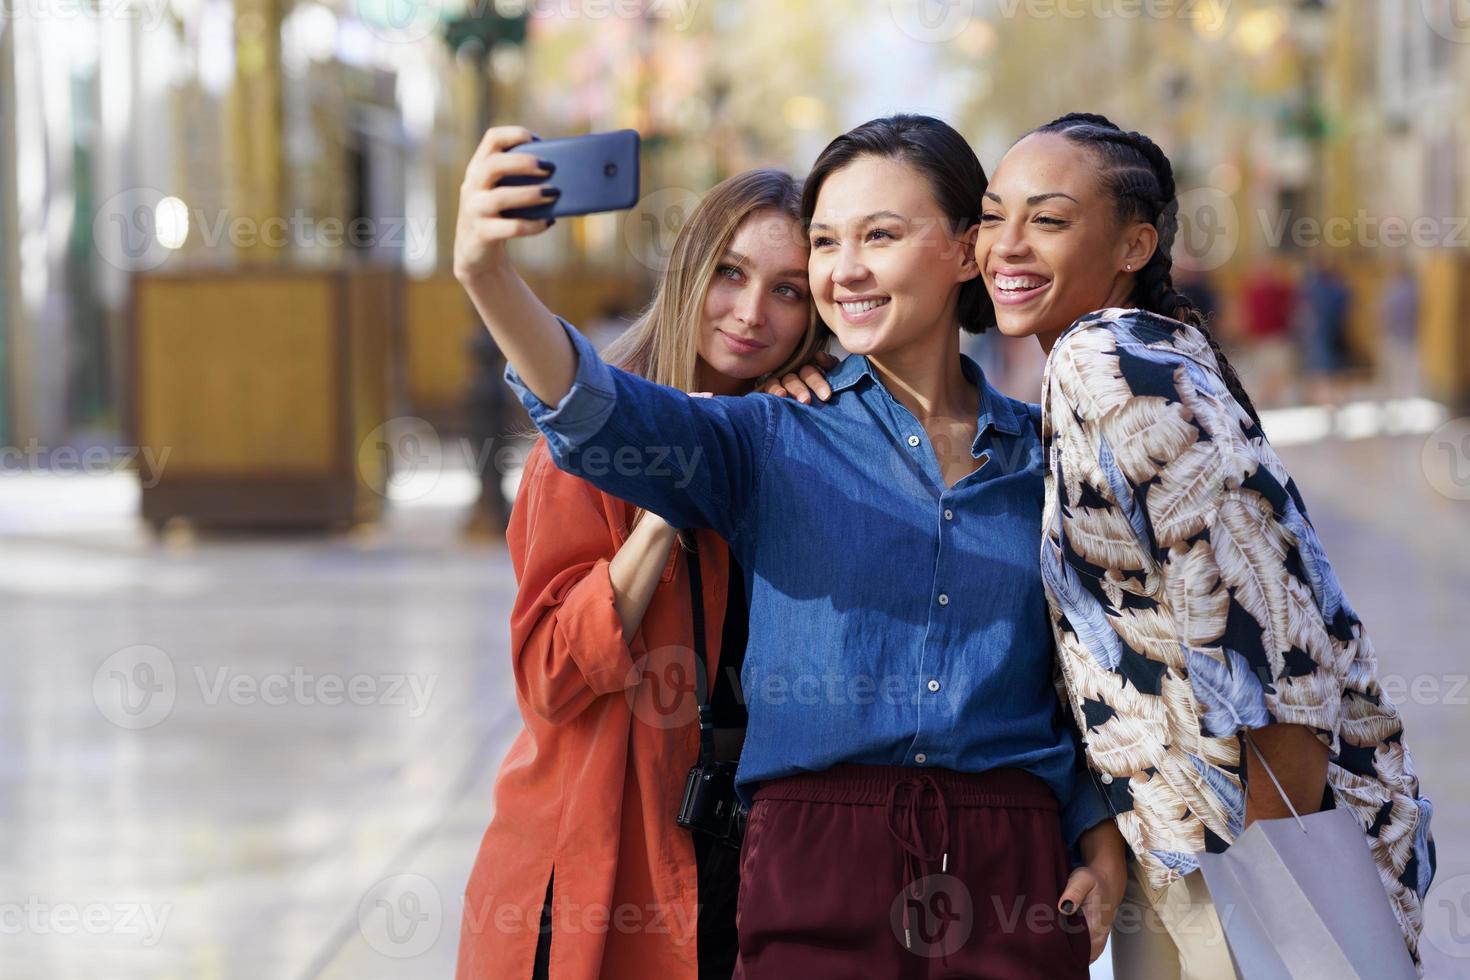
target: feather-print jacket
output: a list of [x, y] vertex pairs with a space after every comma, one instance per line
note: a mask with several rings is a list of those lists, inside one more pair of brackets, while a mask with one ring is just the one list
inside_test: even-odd
[[1244, 827], [1245, 800], [1241, 778], [1241, 731], [1274, 723], [1308, 725], [1330, 750], [1329, 805], [1349, 810], [1362, 825], [1386, 891], [1416, 961], [1423, 898], [1434, 872], [1429, 802], [1421, 797], [1397, 709], [1379, 686], [1374, 649], [1327, 561], [1297, 489], [1261, 430], [1227, 390], [1206, 337], [1191, 325], [1135, 309], [1106, 309], [1080, 319], [1057, 342], [1048, 358], [1042, 396], [1042, 426], [1049, 453], [1042, 561], [1064, 690], [1085, 739], [1086, 757], [1138, 863], [1156, 888], [1198, 868], [1197, 853], [1224, 851]]

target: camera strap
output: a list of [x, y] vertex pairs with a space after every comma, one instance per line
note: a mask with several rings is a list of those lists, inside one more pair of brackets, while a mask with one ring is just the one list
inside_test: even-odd
[[701, 564], [696, 536], [692, 531], [684, 531], [679, 535], [687, 547], [688, 557], [687, 563], [694, 637], [694, 652], [697, 693], [699, 700], [698, 714], [700, 726], [700, 764], [712, 764], [716, 758], [714, 739], [713, 694], [708, 675], [703, 594], [700, 568]]

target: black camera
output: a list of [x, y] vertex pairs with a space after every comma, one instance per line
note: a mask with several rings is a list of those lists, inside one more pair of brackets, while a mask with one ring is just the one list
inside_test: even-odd
[[689, 773], [683, 798], [676, 820], [679, 826], [712, 835], [718, 842], [737, 849], [741, 846], [748, 810], [738, 797], [735, 788], [736, 761], [698, 763]]

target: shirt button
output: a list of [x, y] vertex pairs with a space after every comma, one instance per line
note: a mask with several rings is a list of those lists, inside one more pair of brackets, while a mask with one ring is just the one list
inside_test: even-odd
[[953, 513], [952, 509], [946, 508], [943, 513], [944, 519], [948, 521], [953, 520]]
[[930, 692], [937, 692], [940, 690], [941, 686], [940, 682], [936, 679], [932, 679], [928, 682], [927, 687]]
[[926, 754], [921, 752], [916, 754], [914, 758], [915, 762], [921, 764], [925, 763], [927, 760]]
[[907, 440], [909, 446], [916, 447], [920, 444], [920, 438], [916, 435], [910, 435]]
[[938, 601], [941, 606], [946, 606], [949, 601], [949, 597], [945, 594], [940, 594], [938, 597]]
[[1111, 784], [1113, 781], [1113, 776], [1108, 773], [1102, 773], [1099, 777], [1100, 781], [1105, 784]]

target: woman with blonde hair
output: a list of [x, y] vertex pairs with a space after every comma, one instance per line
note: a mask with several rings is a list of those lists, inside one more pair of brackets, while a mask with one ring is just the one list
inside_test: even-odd
[[[675, 823], [690, 770], [702, 756], [698, 704], [708, 702], [712, 715], [711, 752], [724, 763], [738, 755], [745, 715], [736, 684], [746, 621], [743, 574], [711, 530], [692, 531], [682, 548], [678, 528], [555, 467], [544, 438], [529, 454], [507, 536], [519, 589], [510, 621], [517, 699], [525, 725], [501, 766], [495, 789], [495, 810], [466, 890], [457, 978], [729, 978], [734, 967], [738, 851], [708, 833]], [[752, 170], [725, 180], [706, 195], [679, 233], [651, 306], [605, 353], [630, 373], [683, 390], [736, 396], [750, 391], [760, 379], [803, 363], [824, 344], [826, 331], [815, 318], [807, 281], [807, 246], [799, 224], [800, 182], [782, 171]], [[684, 455], [669, 454], [654, 464], [676, 471], [701, 465]], [[616, 468], [626, 462], [614, 456], [586, 466]], [[528, 198], [543, 194], [540, 186], [517, 192]]]

